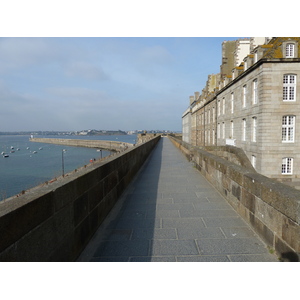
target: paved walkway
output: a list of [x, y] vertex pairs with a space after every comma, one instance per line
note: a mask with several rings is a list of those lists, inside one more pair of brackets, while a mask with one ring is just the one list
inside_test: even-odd
[[126, 191], [81, 255], [77, 261], [112, 262], [219, 262], [234, 261], [232, 262], [250, 261], [255, 262], [278, 261], [276, 257], [269, 253], [265, 245], [226, 201], [194, 167], [172, 143], [168, 138], [162, 138], [135, 180]]

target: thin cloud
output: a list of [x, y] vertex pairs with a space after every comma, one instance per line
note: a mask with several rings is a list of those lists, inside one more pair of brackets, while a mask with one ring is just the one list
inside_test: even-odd
[[108, 80], [109, 76], [103, 71], [101, 67], [95, 65], [84, 61], [76, 61], [68, 63], [65, 67], [65, 73], [67, 76], [74, 77], [79, 77], [84, 78], [90, 80]]

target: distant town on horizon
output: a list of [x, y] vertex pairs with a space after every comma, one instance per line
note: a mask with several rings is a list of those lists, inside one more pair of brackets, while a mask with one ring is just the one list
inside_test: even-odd
[[89, 136], [94, 136], [113, 135], [122, 135], [139, 134], [147, 132], [148, 133], [180, 133], [176, 131], [162, 130], [133, 130], [129, 131], [115, 130], [102, 130], [88, 129], [90, 130], [72, 131], [25, 131], [5, 132], [1, 132], [0, 130], [0, 135], [62, 135], [66, 136], [70, 135]]

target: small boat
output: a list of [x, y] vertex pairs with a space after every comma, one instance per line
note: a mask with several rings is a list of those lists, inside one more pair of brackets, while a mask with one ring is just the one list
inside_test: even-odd
[[3, 157], [6, 158], [10, 156], [8, 154], [4, 154]]
[[6, 153], [3, 151], [2, 150], [1, 155], [4, 155]]
[[29, 147], [26, 148], [27, 150], [31, 148]]
[[20, 148], [17, 148], [17, 151], [20, 151]]
[[11, 149], [10, 153], [14, 153], [16, 151], [12, 150]]
[[35, 154], [38, 152], [36, 151], [31, 152], [34, 154]]
[[13, 145], [12, 147], [11, 145], [11, 149], [14, 149]]
[[40, 147], [39, 150], [42, 150], [44, 148]]

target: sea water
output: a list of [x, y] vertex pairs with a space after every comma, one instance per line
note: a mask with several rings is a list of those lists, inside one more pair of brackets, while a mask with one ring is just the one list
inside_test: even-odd
[[[100, 152], [93, 148], [75, 147], [60, 145], [31, 142], [29, 140], [30, 136], [6, 135], [0, 135], [0, 153], [5, 152], [10, 156], [6, 158], [0, 155], [0, 201], [6, 198], [13, 196], [44, 182], [60, 176], [64, 172], [65, 174], [90, 163], [90, 159], [96, 159], [110, 155], [110, 152], [103, 150]], [[111, 135], [109, 136], [34, 136], [36, 137], [73, 139], [106, 140], [125, 142], [135, 144], [137, 135]]]

